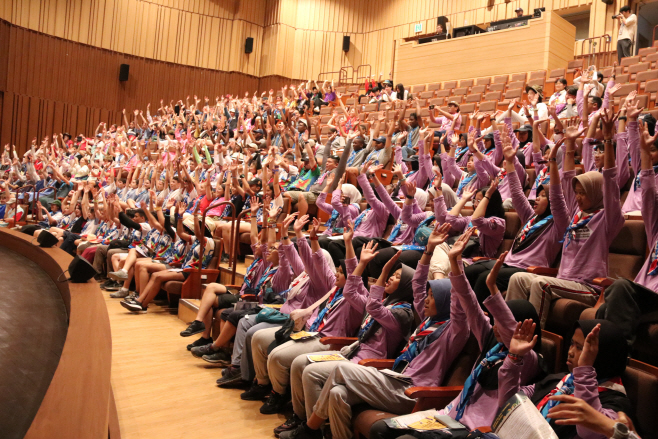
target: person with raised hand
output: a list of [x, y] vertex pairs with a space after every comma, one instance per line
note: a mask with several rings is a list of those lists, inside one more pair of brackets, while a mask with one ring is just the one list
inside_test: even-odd
[[499, 387], [498, 407], [503, 407], [513, 395], [520, 391], [529, 397], [560, 438], [580, 438], [603, 439], [608, 436], [592, 430], [586, 425], [580, 424], [575, 426], [556, 421], [551, 415], [562, 402], [558, 395], [572, 395], [583, 400], [605, 416], [613, 420], [618, 418], [617, 412], [621, 411], [632, 416], [632, 408], [621, 380], [626, 367], [628, 348], [624, 337], [613, 323], [603, 320], [581, 320], [576, 323], [568, 354], [567, 365], [569, 374], [559, 373], [546, 376], [535, 384], [524, 386], [519, 383], [519, 376], [527, 355], [537, 343], [534, 334], [535, 324], [527, 321], [517, 327], [510, 345], [509, 353], [498, 373]]
[[[549, 158], [549, 164], [551, 180], [549, 185], [542, 185], [538, 187], [534, 206], [530, 204], [523, 191], [514, 166], [515, 154], [510, 142], [506, 140], [503, 152], [505, 157], [505, 165], [512, 194], [513, 205], [523, 225], [518, 232], [505, 261], [496, 278], [498, 288], [502, 291], [507, 291], [510, 277], [518, 272], [524, 272], [529, 266], [542, 266], [549, 267], [553, 265], [561, 247], [560, 241], [566, 229], [563, 223], [556, 223], [553, 218], [550, 199], [554, 198], [563, 199], [560, 185], [559, 172], [555, 158], [562, 142], [558, 142], [551, 150]], [[496, 262], [495, 260], [486, 260], [477, 262], [465, 268], [465, 272], [471, 286], [481, 304], [487, 298], [489, 293], [486, 282], [489, 273]]]
[[[513, 275], [509, 282], [506, 300], [522, 299], [529, 300], [535, 307], [540, 316], [542, 329], [545, 325], [549, 314], [551, 300], [562, 297], [569, 298], [593, 306], [598, 300], [601, 289], [592, 282], [596, 277], [606, 277], [608, 273], [608, 257], [610, 245], [623, 226], [624, 222], [619, 200], [620, 196], [613, 147], [606, 148], [603, 174], [593, 171], [576, 176], [574, 160], [575, 140], [577, 133], [574, 128], [574, 133], [566, 132], [567, 151], [565, 155], [562, 178], [551, 172], [551, 212], [558, 227], [565, 230], [560, 267], [556, 277], [520, 272]], [[611, 145], [616, 117], [607, 111], [602, 114], [604, 143]], [[560, 179], [565, 199], [553, 196], [553, 189]]]
[[[366, 313], [361, 323], [356, 342], [342, 349], [339, 353], [356, 365], [361, 359], [378, 358], [388, 358], [395, 356], [413, 328], [413, 313], [412, 308], [413, 296], [412, 285], [413, 269], [398, 263], [399, 253], [388, 261], [375, 285], [371, 286], [369, 294], [363, 282], [362, 275], [377, 253], [377, 243], [370, 242], [362, 249], [360, 261], [353, 273], [349, 275], [343, 294], [356, 306], [362, 307]], [[306, 355], [300, 355], [293, 362], [291, 372], [291, 386], [294, 415], [274, 431], [277, 434], [295, 429], [311, 414], [329, 375], [338, 364], [336, 361], [311, 363]], [[354, 258], [355, 254], [350, 244], [354, 224], [350, 222], [345, 232], [345, 239], [347, 246], [346, 259]]]

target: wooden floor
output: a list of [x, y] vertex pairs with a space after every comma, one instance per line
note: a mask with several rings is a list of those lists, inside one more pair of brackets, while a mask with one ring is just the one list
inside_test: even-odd
[[111, 299], [105, 294], [111, 324], [113, 345], [112, 384], [118, 412], [122, 439], [160, 439], [190, 437], [212, 437], [250, 439], [273, 438], [273, 429], [285, 421], [283, 414], [266, 416], [259, 413], [260, 402], [243, 401], [239, 398], [240, 390], [218, 388], [215, 382], [222, 370], [194, 357], [186, 349], [186, 345], [194, 340], [196, 336], [184, 338], [178, 334], [187, 326], [167, 309], [150, 304], [148, 314], [131, 314], [119, 305], [119, 299]]

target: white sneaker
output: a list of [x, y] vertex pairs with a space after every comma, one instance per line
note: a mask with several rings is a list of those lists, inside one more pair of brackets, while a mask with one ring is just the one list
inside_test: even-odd
[[114, 280], [117, 281], [125, 281], [128, 277], [128, 273], [123, 269], [121, 269], [115, 272], [110, 272], [108, 275], [109, 278]]

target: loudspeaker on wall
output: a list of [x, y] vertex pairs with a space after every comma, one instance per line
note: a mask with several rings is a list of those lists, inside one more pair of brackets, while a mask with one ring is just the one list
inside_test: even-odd
[[120, 67], [119, 79], [122, 83], [123, 82], [127, 81], [129, 77], [129, 65], [127, 64], [121, 64]]
[[349, 52], [350, 46], [350, 36], [344, 36], [343, 39], [343, 49], [341, 49], [345, 52]]
[[246, 40], [245, 45], [245, 53], [248, 54], [253, 52], [253, 44], [254, 40], [252, 37], [248, 37]]

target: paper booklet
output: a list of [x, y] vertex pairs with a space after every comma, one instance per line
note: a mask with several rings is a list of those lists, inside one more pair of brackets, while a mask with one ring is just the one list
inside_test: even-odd
[[325, 354], [307, 355], [308, 360], [312, 363], [324, 362], [333, 361], [341, 361], [348, 360], [344, 356], [338, 353], [333, 353], [331, 354]]
[[236, 311], [239, 310], [247, 310], [255, 308], [259, 306], [258, 302], [240, 301], [239, 301], [234, 304], [234, 308]]
[[259, 305], [263, 308], [267, 308], [278, 309], [282, 308], [283, 304], [261, 304], [263, 305]]
[[460, 423], [445, 415], [440, 415], [436, 409], [431, 409], [397, 417], [385, 419], [387, 426], [394, 429], [410, 429], [422, 431], [450, 429], [467, 429], [467, 427]]
[[552, 428], [533, 403], [524, 393], [520, 392], [510, 398], [499, 411], [492, 425], [492, 431], [502, 439], [515, 439], [519, 438], [530, 439], [558, 439], [558, 437]]
[[404, 375], [389, 369], [381, 369], [380, 372], [385, 375], [407, 384], [413, 384], [412, 381], [411, 377]]
[[318, 332], [311, 332], [303, 331], [304, 330], [290, 334], [290, 338], [295, 341], [300, 341], [309, 339], [314, 337], [317, 336]]

